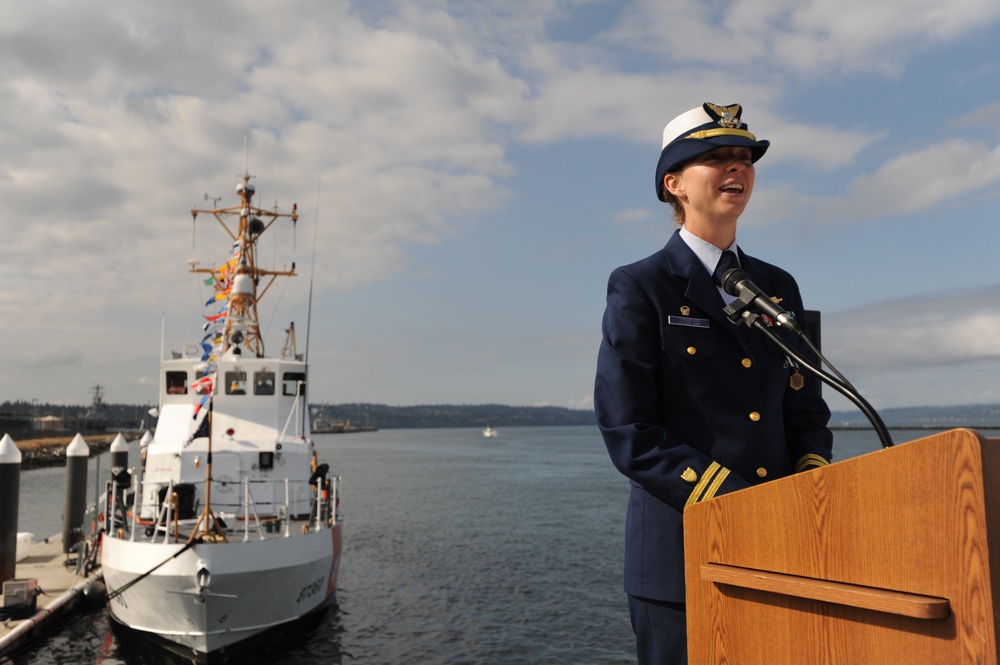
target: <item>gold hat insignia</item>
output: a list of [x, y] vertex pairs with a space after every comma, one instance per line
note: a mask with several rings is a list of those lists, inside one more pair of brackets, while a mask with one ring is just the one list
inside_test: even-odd
[[716, 105], [709, 102], [705, 102], [704, 107], [707, 113], [721, 126], [727, 128], [739, 128], [742, 124], [740, 117], [742, 109], [740, 104], [735, 104], [727, 106]]

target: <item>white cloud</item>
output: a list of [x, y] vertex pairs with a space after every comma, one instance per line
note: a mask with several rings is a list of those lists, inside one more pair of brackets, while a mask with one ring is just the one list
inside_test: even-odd
[[[148, 348], [148, 326], [162, 311], [198, 313], [187, 301], [197, 292], [186, 288], [183, 259], [194, 254], [207, 262], [220, 233], [203, 217], [197, 225], [199, 249], [192, 253], [188, 206], [206, 206], [205, 193], [231, 205], [237, 175], [244, 170], [243, 136], [249, 133], [249, 162], [262, 206], [299, 204], [303, 219], [297, 236], [300, 272], [307, 268], [317, 185], [321, 184], [317, 251], [325, 267], [315, 275], [319, 286], [353, 287], [405, 271], [407, 244], [437, 242], [455, 232], [466, 218], [499, 205], [506, 194], [502, 181], [514, 172], [505, 157], [506, 127], [521, 115], [526, 86], [464, 36], [446, 46], [409, 29], [370, 29], [341, 9], [326, 8], [310, 22], [287, 6], [249, 12], [237, 1], [188, 12], [166, 5], [58, 13], [8, 7], [5, 72], [0, 81], [8, 110], [0, 130], [0, 229], [10, 256], [0, 267], [5, 296], [0, 299], [0, 318], [21, 345], [0, 351], [0, 366], [16, 361], [34, 367], [87, 363], [85, 350], [105, 348], [112, 339], [118, 359]], [[308, 2], [297, 5], [302, 10], [320, 7]]]
[[980, 128], [988, 130], [994, 133], [994, 135], [1000, 137], [1000, 123], [997, 123], [997, 117], [1000, 116], [1000, 101], [988, 103], [977, 108], [972, 109], [969, 113], [957, 118], [950, 123], [950, 128]]
[[894, 368], [905, 369], [955, 367], [962, 364], [1000, 359], [1000, 285], [973, 290], [923, 295], [873, 304], [828, 314], [824, 320], [823, 338], [830, 350], [823, 353], [836, 365], [843, 364], [849, 377], [875, 375]]
[[841, 191], [823, 187], [814, 189], [814, 193], [794, 189], [786, 183], [762, 183], [754, 192], [754, 209], [748, 215], [751, 224], [758, 226], [787, 220], [814, 225], [840, 224], [845, 222], [868, 223], [905, 215], [927, 214], [953, 204], [969, 202], [978, 196], [995, 196], [1000, 184], [1000, 146], [956, 138], [929, 145], [917, 150], [900, 154], [877, 166], [874, 171], [859, 174]]
[[[769, 164], [792, 162], [819, 173], [856, 164], [860, 154], [885, 136], [885, 132], [875, 132], [818, 125], [810, 125], [772, 111], [765, 107], [760, 113], [753, 111], [754, 124], [749, 124], [751, 131], [758, 132], [757, 127], [766, 128], [758, 137], [772, 142], [766, 155]], [[755, 120], [759, 116], [764, 119], [759, 123]]]
[[[39, 376], [38, 386], [68, 391], [52, 399], [81, 399], [81, 389], [112, 371], [122, 385], [148, 384], [157, 369], [149, 340], [158, 337], [161, 312], [168, 312], [168, 338], [183, 337], [198, 321], [202, 295], [184, 272], [184, 258], [211, 260], [220, 232], [201, 216], [192, 231], [187, 210], [219, 195], [230, 204], [237, 177], [244, 169], [244, 136], [249, 136], [249, 165], [262, 205], [299, 206], [301, 217], [295, 236], [299, 272], [309, 276], [314, 220], [318, 220], [316, 286], [325, 296], [427, 271], [414, 263], [415, 249], [453, 242], [486, 216], [527, 193], [511, 188], [520, 170], [513, 153], [542, 151], [551, 144], [601, 138], [608, 147], [619, 141], [649, 146], [654, 155], [666, 120], [704, 99], [743, 103], [752, 129], [773, 142], [767, 162], [817, 176], [818, 187], [798, 187], [795, 178], [759, 183], [753, 219], [833, 220], [898, 215], [990, 193], [1000, 178], [998, 149], [983, 138], [952, 134], [987, 123], [996, 110], [987, 102], [943, 128], [935, 145], [899, 154], [883, 165], [862, 166], [874, 148], [892, 150], [892, 137], [878, 125], [854, 127], [786, 109], [788, 93], [801, 76], [858, 70], [896, 72], [917, 42], [957, 39], [998, 21], [996, 2], [961, 0], [946, 7], [910, 0], [902, 7], [822, 0], [673, 4], [642, 0], [625, 4], [618, 23], [590, 26], [585, 38], [552, 40], [548, 27], [579, 9], [575, 0], [517, 3], [382, 2], [353, 4], [298, 0], [273, 4], [235, 0], [146, 4], [99, 0], [85, 6], [53, 1], [2, 4], [0, 93], [6, 108], [0, 120], [0, 226], [5, 258], [0, 264], [0, 320], [4, 321], [0, 376]], [[618, 193], [579, 192], [579, 200], [633, 228], [652, 215]], [[849, 167], [865, 173], [853, 184], [834, 189], [824, 180]], [[550, 210], [530, 243], [543, 243], [545, 227], [559, 222]], [[550, 388], [560, 383], [563, 365], [550, 365]], [[302, 306], [302, 296], [289, 295], [284, 307]], [[553, 248], [535, 245], [531, 255], [552, 255]], [[510, 359], [510, 348], [498, 350], [491, 360]], [[407, 346], [396, 351], [400, 358], [417, 355]], [[524, 256], [510, 256], [510, 265], [526, 265]], [[283, 259], [288, 244], [271, 250]]]
[[801, 75], [814, 76], [830, 72], [871, 71], [895, 76], [918, 46], [925, 48], [996, 22], [1000, 17], [1000, 6], [990, 0], [963, 0], [943, 5], [936, 0], [902, 0], [890, 4], [858, 0], [738, 0], [716, 4], [687, 0], [675, 1], [667, 8], [656, 0], [634, 1], [614, 33], [618, 44], [658, 53], [678, 63], [711, 65], [739, 70], [751, 66], [766, 66]]
[[[1000, 400], [1000, 391], [995, 380], [1000, 364], [1000, 286], [989, 287], [896, 299], [832, 313], [824, 313], [823, 328], [824, 356], [854, 384], [856, 392], [877, 409], [904, 406], [994, 403]], [[857, 406], [826, 385], [824, 393], [833, 410], [852, 410]]]
[[877, 172], [852, 182], [849, 202], [841, 214], [871, 216], [910, 213], [967, 196], [972, 193], [1000, 183], [1000, 146], [989, 146], [957, 139], [952, 139], [895, 158], [882, 165]]
[[[516, 118], [525, 86], [505, 73], [495, 59], [484, 58], [459, 43], [448, 49], [410, 32], [371, 31], [344, 14], [326, 17], [330, 23], [293, 21], [279, 12], [250, 19], [245, 12], [233, 12], [238, 23], [253, 20], [246, 33], [268, 34], [269, 46], [226, 38], [234, 26], [230, 23], [210, 53], [178, 48], [180, 59], [198, 58], [185, 69], [174, 68], [170, 40], [190, 28], [180, 48], [201, 37], [213, 41], [212, 23], [230, 19], [225, 13], [186, 16], [164, 6], [157, 14], [146, 11], [128, 21], [111, 20], [89, 33], [83, 58], [101, 64], [100, 73], [81, 72], [81, 80], [66, 80], [62, 65], [73, 61], [72, 41], [53, 68], [61, 80], [46, 79], [48, 70], [33, 62], [25, 80], [13, 75], [5, 87], [19, 92], [10, 103], [12, 114], [22, 117], [37, 138], [26, 139], [21, 127], [10, 127], [1, 139], [12, 147], [0, 161], [0, 192], [8, 209], [7, 222], [28, 214], [43, 223], [19, 228], [19, 242], [29, 248], [51, 243], [53, 234], [69, 241], [84, 219], [102, 219], [112, 227], [84, 234], [105, 241], [143, 233], [147, 241], [177, 233], [178, 195], [189, 201], [203, 192], [187, 190], [193, 181], [231, 184], [242, 161], [243, 132], [251, 132], [250, 162], [264, 196], [311, 194], [314, 187], [302, 174], [322, 175], [329, 205], [337, 207], [334, 235], [345, 243], [332, 246], [347, 274], [359, 275], [362, 282], [396, 270], [402, 242], [432, 242], [447, 231], [448, 221], [496, 205], [504, 195], [499, 181], [513, 173], [504, 156], [503, 133], [495, 128]], [[60, 29], [45, 38], [50, 26], [46, 18], [24, 23], [24, 29], [55, 49]], [[142, 249], [119, 259], [147, 262]], [[135, 60], [141, 57], [147, 67], [135, 78]], [[116, 37], [108, 42], [97, 41], [106, 31]], [[129, 55], [117, 60], [111, 51]], [[357, 277], [339, 283], [359, 283]]]

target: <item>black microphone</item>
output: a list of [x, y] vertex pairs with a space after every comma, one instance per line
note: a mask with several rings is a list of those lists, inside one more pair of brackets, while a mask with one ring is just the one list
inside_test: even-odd
[[801, 336], [805, 334], [803, 329], [788, 312], [775, 303], [752, 282], [749, 274], [741, 268], [731, 268], [724, 274], [722, 285], [725, 292], [740, 299], [742, 302], [774, 320], [779, 326], [784, 327], [796, 334]]

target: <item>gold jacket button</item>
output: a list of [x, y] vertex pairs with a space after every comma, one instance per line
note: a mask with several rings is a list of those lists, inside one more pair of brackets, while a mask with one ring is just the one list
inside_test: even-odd
[[759, 477], [762, 478], [766, 477], [767, 473], [767, 469], [763, 467], [759, 467], [756, 472]]
[[686, 349], [686, 350], [689, 355], [695, 355], [697, 351], [695, 347], [691, 346]]
[[758, 412], [754, 411], [749, 414], [749, 419], [754, 422], [758, 422], [761, 418], [760, 414]]
[[749, 358], [743, 358], [741, 362], [742, 366], [745, 368], [750, 368], [752, 365], [752, 360]]

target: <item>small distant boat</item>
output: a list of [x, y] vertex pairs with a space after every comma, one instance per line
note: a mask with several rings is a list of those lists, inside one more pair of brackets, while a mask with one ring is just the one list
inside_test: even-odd
[[341, 433], [345, 432], [345, 426], [343, 422], [328, 422], [320, 420], [316, 420], [313, 424], [311, 430], [313, 434], [326, 434]]
[[348, 418], [343, 431], [346, 433], [363, 432], [373, 432], [378, 431], [378, 426], [374, 424], [362, 424], [354, 423]]
[[497, 437], [497, 430], [490, 425], [488, 425], [483, 431], [482, 436], [488, 438], [493, 438]]
[[258, 324], [257, 305], [277, 276], [294, 277], [296, 270], [269, 270], [257, 265], [257, 241], [279, 217], [297, 221], [296, 208], [285, 214], [252, 205], [253, 186], [246, 174], [236, 188], [241, 201], [233, 207], [191, 211], [215, 218], [234, 240], [222, 262], [213, 268], [190, 267], [214, 289], [202, 344], [186, 344], [184, 352], [162, 361], [157, 425], [153, 439], [143, 449], [139, 468], [116, 474], [107, 495], [102, 546], [102, 567], [113, 619], [200, 662], [277, 626], [285, 626], [333, 603], [341, 551], [339, 479], [320, 463], [311, 435], [307, 404], [307, 359], [295, 351], [294, 324], [289, 328], [281, 357], [266, 357]]
[[339, 420], [335, 423], [318, 420], [315, 421], [311, 430], [313, 434], [334, 434], [364, 432], [373, 432], [378, 431], [378, 426], [374, 424], [360, 424], [352, 423], [349, 418], [346, 422]]

